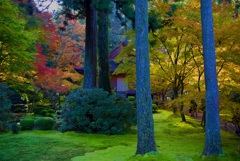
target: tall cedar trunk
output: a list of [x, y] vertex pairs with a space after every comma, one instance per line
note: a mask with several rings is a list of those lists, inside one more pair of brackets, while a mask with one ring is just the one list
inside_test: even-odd
[[110, 78], [109, 65], [109, 47], [108, 49], [109, 42], [108, 27], [109, 23], [108, 16], [108, 11], [106, 10], [101, 10], [97, 12], [99, 17], [98, 22], [98, 67], [99, 65], [98, 84], [99, 88], [101, 88], [111, 94]]
[[210, 0], [201, 0], [201, 5], [202, 27], [203, 46], [204, 62], [204, 72], [205, 76], [206, 96], [206, 127], [205, 146], [203, 151], [203, 155], [208, 156], [216, 154], [222, 154], [222, 148], [220, 130], [219, 106], [219, 100], [218, 85], [216, 67], [216, 58], [215, 54], [214, 35], [213, 27], [212, 8], [212, 1]]
[[85, 53], [84, 72], [84, 79], [83, 88], [90, 89], [94, 87], [96, 87], [96, 62], [97, 44], [97, 17], [96, 10], [92, 7], [91, 6], [92, 0], [88, 0], [85, 5], [86, 9], [86, 40]]
[[136, 33], [136, 78], [137, 76], [136, 83], [136, 94], [137, 110], [138, 138], [137, 149], [136, 154], [145, 154], [149, 152], [156, 151], [156, 145], [154, 135], [154, 126], [152, 112], [152, 103], [150, 85], [150, 70], [148, 42], [148, 0], [136, 0], [136, 27], [135, 25]]

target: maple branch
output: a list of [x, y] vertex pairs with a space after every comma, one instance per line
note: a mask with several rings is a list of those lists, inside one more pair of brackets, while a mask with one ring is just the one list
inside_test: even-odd
[[220, 67], [220, 68], [217, 73], [217, 75], [220, 73], [223, 68], [225, 61], [224, 59]]
[[[163, 67], [161, 63], [161, 59], [157, 56], [156, 55], [157, 62], [162, 70], [163, 70], [166, 75], [168, 75], [168, 74], [164, 68]], [[172, 80], [166, 77], [164, 78], [170, 82], [172, 81]]]

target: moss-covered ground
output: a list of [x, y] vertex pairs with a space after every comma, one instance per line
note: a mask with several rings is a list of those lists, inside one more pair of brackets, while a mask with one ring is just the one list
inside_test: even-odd
[[219, 156], [205, 157], [201, 156], [204, 144], [204, 133], [200, 125], [200, 121], [187, 117], [187, 123], [181, 122], [181, 117], [172, 114], [172, 112], [161, 110], [158, 114], [154, 114], [156, 143], [159, 154], [147, 154], [143, 156], [134, 156], [136, 149], [137, 138], [136, 129], [133, 129], [132, 134], [120, 135], [116, 135], [86, 134], [71, 132], [62, 133], [55, 131], [39, 131], [35, 130], [31, 131], [21, 131], [19, 134], [5, 133], [0, 134], [0, 161], [66, 161], [70, 160], [75, 161], [157, 161], [206, 161], [204, 160], [213, 161], [240, 161], [240, 155], [239, 151], [240, 145], [240, 138], [232, 134], [222, 131], [222, 140], [224, 156], [218, 157]]

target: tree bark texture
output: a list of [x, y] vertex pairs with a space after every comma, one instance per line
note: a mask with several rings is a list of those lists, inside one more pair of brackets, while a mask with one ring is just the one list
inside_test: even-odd
[[84, 66], [84, 79], [83, 88], [90, 89], [96, 87], [96, 78], [97, 72], [96, 74], [97, 68], [96, 64], [97, 58], [96, 60], [97, 54], [97, 13], [95, 9], [91, 6], [92, 0], [89, 0], [85, 2], [86, 12], [86, 40]]
[[216, 154], [222, 154], [222, 147], [220, 131], [220, 127], [219, 106], [219, 100], [218, 85], [216, 67], [215, 45], [214, 42], [213, 20], [212, 13], [212, 1], [210, 0], [201, 0], [202, 32], [203, 45], [204, 63], [205, 84], [206, 92], [206, 127], [205, 146], [203, 151], [203, 155], [208, 156]]
[[107, 9], [105, 10], [99, 10], [98, 13], [99, 18], [98, 21], [98, 64], [99, 68], [98, 77], [98, 87], [103, 89], [111, 94], [110, 78], [109, 63], [109, 41], [108, 28], [109, 24], [108, 13]]
[[154, 134], [154, 126], [152, 112], [152, 102], [150, 84], [150, 64], [149, 59], [148, 36], [148, 0], [136, 0], [136, 11], [135, 15], [136, 19], [135, 27], [136, 31], [136, 91], [137, 113], [138, 141], [136, 154], [145, 154], [151, 152], [157, 151], [156, 146]]

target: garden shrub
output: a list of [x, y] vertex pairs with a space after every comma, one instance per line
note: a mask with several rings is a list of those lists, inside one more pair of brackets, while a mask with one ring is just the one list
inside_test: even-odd
[[54, 117], [55, 111], [56, 110], [50, 109], [44, 109], [43, 111], [42, 109], [41, 116], [48, 117]]
[[55, 114], [55, 110], [53, 109], [49, 109], [47, 110], [49, 114]]
[[38, 114], [41, 115], [43, 110], [45, 110], [45, 108], [43, 107], [34, 107], [33, 110], [34, 114]]
[[15, 122], [11, 124], [10, 127], [11, 131], [15, 134], [18, 134], [20, 130], [20, 129], [17, 123]]
[[52, 130], [54, 126], [55, 122], [53, 118], [49, 117], [41, 117], [37, 119], [36, 119], [34, 123], [35, 129], [40, 130]]
[[134, 96], [128, 96], [128, 99], [134, 106], [136, 109], [136, 100]]
[[34, 119], [28, 118], [29, 119], [24, 119], [20, 121], [20, 124], [21, 130], [32, 130], [34, 127]]
[[9, 89], [5, 84], [1, 84], [0, 82], [0, 132], [2, 131], [6, 131], [8, 128], [8, 121], [13, 118], [10, 111], [11, 109], [12, 103], [10, 99], [9, 99], [14, 92]]
[[44, 116], [49, 116], [48, 110], [42, 110], [41, 115]]
[[126, 132], [131, 126], [136, 125], [136, 112], [131, 102], [127, 100], [127, 99], [117, 95], [110, 95], [106, 92], [101, 89], [77, 89], [67, 97], [63, 106], [62, 123], [60, 129], [62, 131], [72, 131], [70, 130], [92, 133], [114, 134], [118, 134]]
[[152, 104], [152, 109], [153, 113], [156, 113], [159, 108], [156, 104]]
[[22, 111], [22, 109], [20, 108], [16, 108], [14, 111], [14, 113], [21, 113]]

